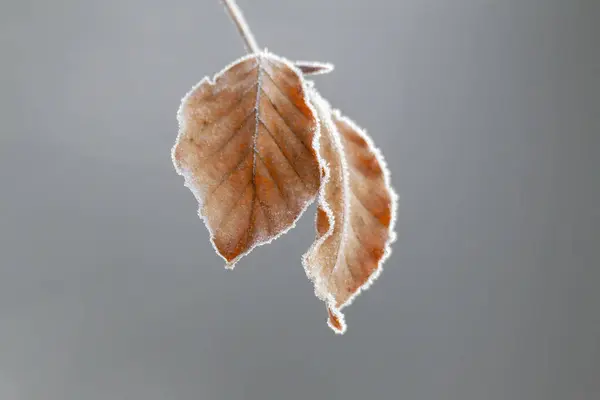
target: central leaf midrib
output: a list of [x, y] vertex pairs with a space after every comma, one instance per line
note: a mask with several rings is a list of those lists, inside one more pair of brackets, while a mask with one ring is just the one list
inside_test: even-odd
[[252, 198], [250, 207], [250, 211], [248, 227], [246, 233], [246, 242], [250, 236], [250, 232], [253, 228], [255, 223], [255, 215], [254, 211], [257, 194], [256, 181], [256, 167], [258, 151], [257, 146], [259, 123], [260, 125], [260, 97], [262, 85], [263, 71], [262, 65], [263, 57], [261, 53], [257, 57], [257, 68], [258, 66], [257, 81], [256, 94], [254, 110], [255, 110], [255, 129], [253, 133], [252, 142], [253, 160], [251, 181], [252, 183]]
[[258, 132], [260, 124], [260, 100], [262, 85], [263, 74], [262, 59], [262, 55], [259, 55], [257, 65], [258, 69], [257, 80], [257, 86], [254, 109], [255, 111], [255, 129], [253, 133], [252, 143], [253, 149], [253, 159], [252, 180], [254, 187], [256, 184], [255, 178], [256, 174], [256, 155], [258, 151], [257, 148]]

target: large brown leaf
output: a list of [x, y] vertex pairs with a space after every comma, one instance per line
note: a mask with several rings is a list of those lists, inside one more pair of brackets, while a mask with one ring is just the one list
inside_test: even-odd
[[260, 52], [243, 58], [227, 67], [212, 80], [205, 78], [184, 97], [178, 115], [179, 133], [172, 155], [175, 167], [199, 202], [199, 215], [203, 218], [211, 236], [212, 243], [230, 268], [243, 256], [259, 245], [269, 242], [291, 228], [316, 195], [320, 185], [320, 169], [315, 148], [317, 144], [319, 125], [312, 107], [306, 98], [307, 88], [300, 72], [290, 62], [266, 52]]
[[344, 117], [337, 111], [332, 111], [328, 103], [313, 90], [311, 97], [321, 122], [320, 148], [319, 152], [326, 174], [319, 199], [316, 223], [317, 233], [315, 242], [304, 256], [304, 265], [310, 278], [315, 282], [315, 295], [327, 302], [330, 326], [338, 333], [343, 333], [346, 327], [340, 310], [347, 305], [379, 275], [383, 261], [388, 257], [390, 250], [389, 246], [396, 236], [393, 231], [396, 195], [390, 187], [389, 176], [383, 158], [368, 136], [350, 120]]

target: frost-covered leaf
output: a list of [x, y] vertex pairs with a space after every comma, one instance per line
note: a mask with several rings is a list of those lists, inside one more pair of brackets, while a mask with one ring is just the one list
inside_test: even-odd
[[256, 246], [269, 242], [291, 228], [317, 194], [320, 184], [320, 169], [315, 148], [317, 144], [319, 126], [314, 110], [306, 98], [307, 88], [300, 71], [288, 61], [267, 52], [261, 52], [243, 58], [227, 67], [212, 80], [205, 78], [186, 95], [178, 112], [179, 134], [171, 155], [175, 167], [199, 202], [199, 214], [203, 219], [210, 233], [212, 242], [218, 253], [226, 260], [228, 268]]
[[316, 222], [316, 240], [302, 259], [308, 275], [314, 282], [316, 295], [327, 302], [330, 327], [338, 333], [343, 333], [346, 328], [341, 309], [349, 304], [362, 290], [366, 289], [381, 272], [381, 265], [390, 253], [390, 245], [396, 236], [393, 231], [396, 197], [390, 186], [389, 175], [382, 157], [368, 136], [351, 121], [337, 111], [332, 111], [329, 104], [314, 90], [311, 97], [321, 123], [321, 129], [319, 153], [326, 175], [319, 197]]

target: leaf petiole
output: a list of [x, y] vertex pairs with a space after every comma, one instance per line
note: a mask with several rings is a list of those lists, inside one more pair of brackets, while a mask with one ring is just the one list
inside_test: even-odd
[[[235, 0], [221, 0], [227, 10], [229, 15], [236, 26], [245, 43], [247, 51], [251, 53], [257, 54], [261, 51], [255, 38], [249, 27], [241, 10]], [[299, 61], [294, 64], [298, 68], [306, 75], [312, 75], [325, 74], [331, 72], [333, 69], [333, 65], [329, 63], [315, 62], [309, 62]]]

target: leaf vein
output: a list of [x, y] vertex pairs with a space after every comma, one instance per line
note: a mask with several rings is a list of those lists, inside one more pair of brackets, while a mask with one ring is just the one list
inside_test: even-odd
[[260, 123], [265, 129], [271, 138], [274, 144], [275, 143], [276, 144], [280, 152], [285, 158], [287, 162], [298, 177], [300, 181], [307, 190], [308, 188], [306, 184], [300, 175], [294, 164], [291, 161], [273, 135], [262, 119], [259, 119]]

